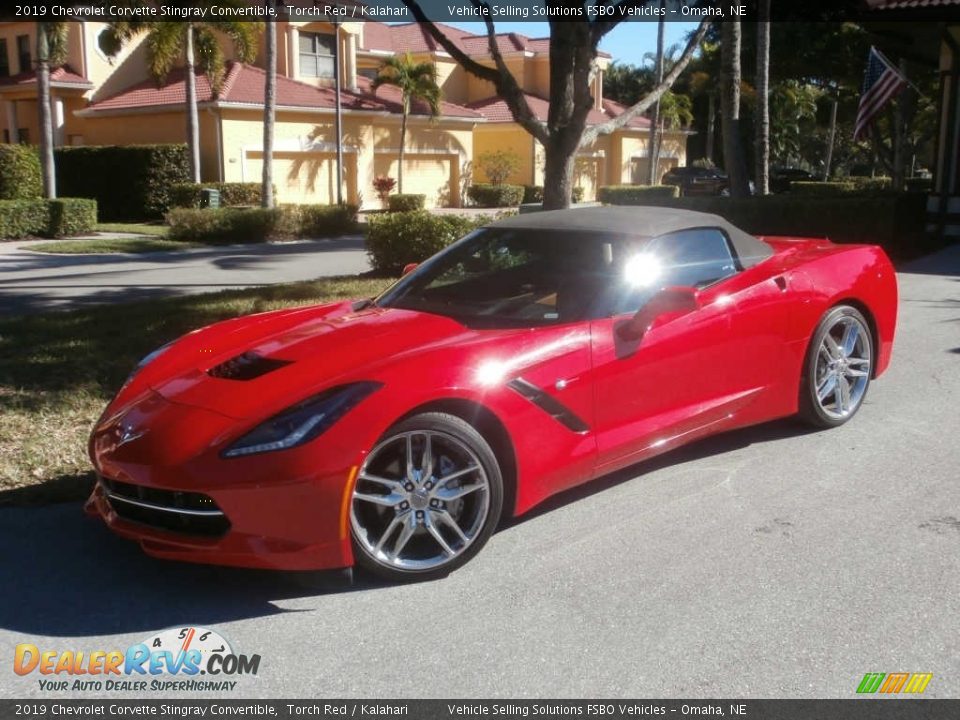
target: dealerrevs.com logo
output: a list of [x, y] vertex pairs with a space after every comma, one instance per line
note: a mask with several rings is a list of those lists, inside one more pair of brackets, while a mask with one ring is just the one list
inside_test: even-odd
[[235, 653], [225, 638], [215, 631], [199, 627], [178, 627], [164, 630], [124, 650], [64, 650], [42, 649], [31, 643], [17, 644], [14, 656], [14, 672], [21, 676], [39, 675], [38, 682], [40, 689], [46, 691], [110, 691], [115, 692], [170, 691], [233, 691], [239, 682], [234, 677], [258, 674], [261, 658], [260, 654], [248, 655]]

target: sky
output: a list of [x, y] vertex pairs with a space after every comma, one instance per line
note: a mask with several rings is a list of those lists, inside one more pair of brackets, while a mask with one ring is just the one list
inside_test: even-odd
[[[642, 65], [644, 52], [656, 52], [656, 40], [658, 23], [654, 21], [631, 21], [621, 23], [606, 36], [601, 44], [601, 49], [611, 54], [613, 59], [625, 64]], [[498, 21], [495, 25], [497, 32], [513, 32], [531, 37], [545, 37], [549, 35], [549, 25], [545, 22], [519, 21]], [[665, 47], [676, 43], [684, 44], [686, 35], [697, 27], [697, 22], [665, 22]], [[447, 24], [466, 29], [474, 30], [478, 34], [485, 33], [484, 23], [474, 22], [447, 22]]]

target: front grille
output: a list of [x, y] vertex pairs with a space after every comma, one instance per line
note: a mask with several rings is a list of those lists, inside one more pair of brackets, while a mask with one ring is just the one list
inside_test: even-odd
[[120, 518], [132, 522], [167, 531], [187, 535], [217, 537], [227, 533], [231, 523], [210, 496], [200, 493], [164, 490], [101, 478], [110, 505]]

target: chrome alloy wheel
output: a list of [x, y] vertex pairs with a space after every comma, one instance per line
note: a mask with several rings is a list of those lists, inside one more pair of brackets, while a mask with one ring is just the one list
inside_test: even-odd
[[351, 519], [354, 537], [371, 559], [384, 567], [404, 571], [423, 571], [442, 567], [462, 555], [483, 529], [490, 507], [490, 486], [487, 474], [475, 452], [461, 440], [449, 434], [433, 430], [416, 430], [392, 435], [374, 448], [359, 471], [352, 498]]
[[840, 419], [848, 417], [859, 407], [868, 386], [872, 368], [871, 346], [869, 330], [859, 318], [852, 315], [841, 315], [826, 331], [819, 346], [815, 372], [815, 391], [817, 402], [824, 413], [831, 418]]

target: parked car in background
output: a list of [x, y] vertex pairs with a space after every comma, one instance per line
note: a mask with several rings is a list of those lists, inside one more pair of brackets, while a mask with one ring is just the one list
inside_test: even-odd
[[681, 195], [719, 195], [729, 187], [729, 182], [726, 174], [720, 168], [704, 168], [692, 167], [678, 167], [670, 169], [663, 177], [662, 184], [675, 185], [680, 188]]
[[818, 180], [815, 176], [808, 171], [798, 168], [788, 168], [772, 168], [770, 174], [770, 190], [775, 193], [784, 193], [790, 190], [791, 183], [796, 181], [805, 182]]

